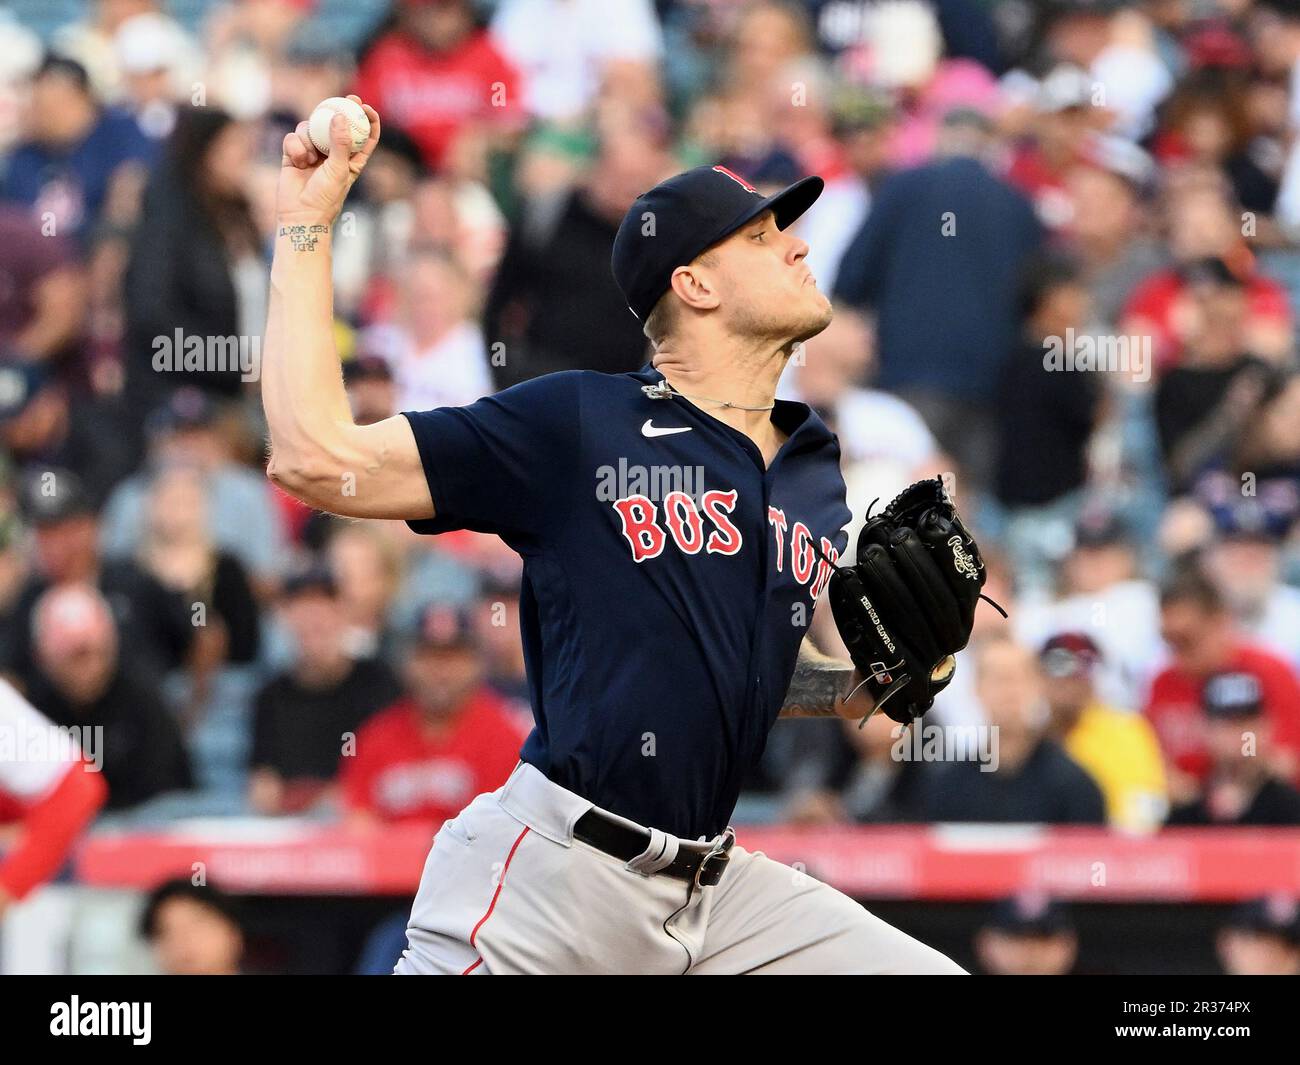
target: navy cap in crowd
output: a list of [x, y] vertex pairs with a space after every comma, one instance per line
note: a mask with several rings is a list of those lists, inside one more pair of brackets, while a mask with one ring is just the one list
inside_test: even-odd
[[1225, 539], [1245, 540], [1278, 543], [1286, 539], [1295, 523], [1297, 515], [1291, 500], [1271, 500], [1262, 494], [1254, 497], [1241, 498], [1228, 504], [1211, 506], [1210, 511], [1217, 532]]
[[674, 269], [689, 264], [701, 253], [768, 210], [774, 211], [777, 227], [784, 230], [813, 204], [825, 185], [820, 177], [806, 177], [765, 198], [754, 186], [725, 167], [703, 165], [670, 178], [640, 196], [624, 216], [614, 243], [611, 264], [615, 279], [635, 317], [643, 321], [669, 287]]
[[149, 414], [146, 420], [146, 430], [149, 435], [206, 427], [214, 424], [217, 414], [215, 407], [206, 394], [196, 387], [186, 386], [175, 390], [167, 400]]
[[27, 478], [23, 486], [22, 509], [27, 519], [36, 527], [53, 525], [71, 518], [94, 513], [96, 508], [81, 479], [69, 470], [53, 469], [34, 474]]
[[1263, 690], [1260, 680], [1255, 674], [1244, 671], [1227, 671], [1213, 675], [1205, 681], [1202, 692], [1202, 704], [1205, 711], [1211, 717], [1226, 718], [1249, 717], [1262, 713], [1264, 702]]
[[1234, 909], [1227, 922], [1229, 928], [1280, 936], [1295, 945], [1300, 945], [1300, 903], [1293, 896], [1275, 895], [1248, 901]]
[[330, 568], [322, 562], [315, 561], [291, 573], [284, 582], [281, 596], [288, 598], [310, 594], [319, 594], [331, 598], [337, 597], [337, 583]]
[[1063, 904], [1042, 893], [1027, 892], [998, 901], [995, 905], [985, 926], [1015, 935], [1050, 935], [1075, 931], [1068, 910]]

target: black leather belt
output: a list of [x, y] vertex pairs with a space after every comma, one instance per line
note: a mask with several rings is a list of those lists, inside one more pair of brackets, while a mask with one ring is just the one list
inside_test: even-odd
[[[644, 829], [634, 828], [611, 819], [600, 811], [592, 808], [573, 825], [575, 838], [615, 858], [628, 862], [644, 853], [650, 841], [650, 833]], [[729, 851], [734, 841], [734, 834], [729, 828], [720, 843], [714, 846], [702, 845], [682, 846], [671, 863], [654, 874], [669, 876], [702, 887], [713, 886], [719, 883], [729, 861]], [[705, 847], [698, 851], [694, 846]]]

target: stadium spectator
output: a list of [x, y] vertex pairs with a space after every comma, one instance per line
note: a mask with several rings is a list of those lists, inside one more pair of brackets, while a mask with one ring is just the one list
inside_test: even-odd
[[1066, 172], [1064, 187], [1071, 213], [1065, 238], [1068, 249], [1079, 259], [1092, 299], [1093, 314], [1105, 332], [1116, 332], [1129, 294], [1142, 280], [1165, 265], [1169, 253], [1151, 231], [1148, 206], [1149, 191], [1157, 173], [1151, 158], [1138, 147], [1115, 137], [1094, 137], [1089, 141], [1084, 157]]
[[638, 102], [653, 102], [659, 93], [656, 63], [661, 48], [660, 31], [651, 0], [503, 0], [497, 7], [490, 26], [493, 40], [520, 72], [526, 111], [538, 121], [563, 124], [580, 121], [600, 98], [610, 95]]
[[325, 551], [329, 571], [334, 577], [347, 626], [343, 644], [352, 657], [360, 659], [373, 658], [388, 659], [393, 652], [394, 635], [391, 629], [390, 614], [402, 574], [397, 545], [378, 526], [353, 523], [339, 523], [332, 529]]
[[187, 95], [200, 63], [197, 44], [178, 23], [160, 10], [164, 5], [157, 0], [92, 0], [84, 17], [58, 27], [51, 38], [54, 51], [78, 62], [85, 68], [96, 96], [111, 104], [123, 104], [131, 98], [133, 77], [141, 74], [141, 64], [136, 61], [144, 52], [142, 46], [157, 40], [166, 41], [165, 67], [176, 75], [176, 87]]
[[1216, 949], [1222, 970], [1230, 976], [1300, 976], [1300, 909], [1295, 898], [1287, 896], [1271, 896], [1249, 901], [1235, 908], [1216, 937]]
[[999, 399], [998, 453], [993, 491], [1007, 511], [1004, 544], [1026, 589], [1049, 587], [1060, 556], [1060, 545], [1076, 522], [1087, 477], [1088, 444], [1101, 417], [1105, 368], [1074, 367], [1074, 357], [1082, 351], [1090, 320], [1089, 296], [1077, 264], [1070, 259], [1054, 258], [1033, 264], [1026, 277], [1022, 306], [1025, 323], [1021, 342], [1002, 366]]
[[391, 367], [381, 356], [365, 354], [344, 363], [343, 374], [355, 423], [360, 425], [371, 424], [393, 415], [399, 410], [395, 383]]
[[0, 203], [0, 245], [6, 252], [0, 263], [0, 358], [5, 362], [48, 362], [56, 365], [77, 341], [84, 326], [85, 277], [76, 245], [66, 236], [43, 229], [38, 219], [16, 205]]
[[1217, 535], [1202, 552], [1207, 575], [1214, 581], [1243, 632], [1263, 646], [1286, 658], [1293, 668], [1300, 671], [1300, 590], [1282, 580], [1283, 546], [1295, 522], [1299, 502], [1291, 487], [1270, 481], [1254, 484], [1255, 495], [1243, 496], [1240, 483], [1226, 476], [1213, 485], [1201, 484], [1197, 497], [1208, 502]]
[[920, 0], [903, 0], [899, 3], [877, 4], [865, 22], [863, 45], [871, 57], [858, 76], [864, 76], [870, 84], [894, 95], [898, 117], [891, 147], [891, 159], [896, 166], [911, 166], [929, 160], [943, 140], [941, 126], [952, 107], [965, 107], [990, 116], [997, 102], [996, 86], [990, 71], [973, 60], [944, 55], [940, 23], [933, 6]]
[[781, 389], [782, 398], [795, 398], [812, 406], [839, 437], [849, 505], [855, 516], [851, 531], [864, 520], [867, 506], [875, 497], [890, 498], [917, 477], [931, 476], [948, 465], [927, 425], [914, 408], [888, 391], [859, 387], [856, 383], [862, 376], [865, 351], [856, 345], [861, 338], [850, 320], [841, 326], [833, 326], [804, 350], [801, 362], [791, 367]]
[[1155, 142], [1156, 155], [1165, 166], [1184, 165], [1211, 167], [1227, 176], [1236, 202], [1253, 216], [1271, 216], [1278, 193], [1277, 175], [1268, 173], [1251, 153], [1253, 132], [1247, 88], [1242, 79], [1219, 69], [1204, 69], [1189, 73], [1168, 100]]
[[[927, 4], [937, 19], [946, 55], [977, 61], [991, 72], [998, 73], [1002, 66], [998, 30], [990, 10], [974, 0], [927, 0]], [[870, 58], [869, 42], [865, 38], [864, 25], [872, 16], [877, 0], [811, 0], [810, 8], [820, 50], [833, 57], [838, 64], [851, 71]]]
[[1242, 637], [1220, 593], [1202, 573], [1193, 568], [1178, 568], [1160, 591], [1161, 632], [1171, 654], [1171, 662], [1153, 680], [1144, 710], [1159, 737], [1166, 761], [1171, 802], [1180, 803], [1193, 798], [1212, 767], [1204, 705], [1205, 686], [1210, 677], [1220, 673], [1238, 673], [1252, 675], [1258, 683], [1263, 710], [1271, 723], [1271, 749], [1260, 757], [1271, 758], [1274, 770], [1287, 779], [1295, 777], [1300, 739], [1300, 682], [1285, 661]]
[[484, 657], [486, 682], [498, 694], [526, 714], [529, 703], [529, 692], [522, 640], [520, 636], [520, 616], [521, 574], [514, 570], [488, 566], [482, 570], [474, 616], [474, 638]]
[[1168, 810], [1160, 745], [1149, 723], [1138, 713], [1109, 706], [1098, 695], [1092, 677], [1101, 659], [1101, 651], [1087, 634], [1068, 632], [1055, 635], [1040, 648], [1039, 662], [1049, 714], [1048, 734], [1099, 784], [1106, 802], [1108, 824], [1130, 832], [1152, 831], [1162, 823]]
[[1078, 954], [1078, 937], [1072, 920], [1064, 904], [1037, 894], [1026, 893], [998, 902], [975, 938], [975, 948], [980, 970], [987, 975], [1028, 976], [1070, 975], [1074, 970]]
[[86, 583], [64, 583], [45, 592], [36, 603], [32, 620], [33, 653], [37, 664], [30, 697], [56, 725], [103, 728], [103, 776], [108, 787], [107, 810], [131, 809], [163, 793], [192, 787], [189, 760], [177, 724], [152, 684], [118, 653], [128, 630], [119, 631], [105, 597]]
[[1185, 312], [1192, 324], [1186, 329], [1181, 357], [1177, 364], [1160, 374], [1154, 397], [1154, 412], [1165, 464], [1174, 493], [1188, 492], [1203, 473], [1228, 466], [1251, 422], [1257, 418], [1273, 381], [1273, 367], [1246, 348], [1247, 294], [1224, 260], [1211, 258], [1187, 265], [1179, 275], [1185, 288]]
[[79, 477], [94, 507], [101, 506], [110, 491], [133, 467], [132, 449], [126, 444], [120, 409], [112, 400], [80, 396], [39, 363], [19, 362], [0, 365], [0, 444], [23, 474], [36, 474], [54, 469], [68, 469]]
[[[641, 129], [612, 133], [602, 141], [587, 177], [576, 187], [525, 202], [514, 226], [484, 307], [484, 333], [494, 352], [499, 344], [505, 358], [492, 360], [493, 375], [498, 388], [556, 370], [581, 368], [623, 373], [639, 368], [646, 360], [646, 341], [636, 317], [630, 313], [609, 269], [610, 257], [618, 225], [632, 201], [672, 168], [653, 131]], [[566, 268], [557, 271], [553, 264], [562, 257]]]
[[98, 548], [99, 522], [81, 480], [72, 472], [54, 469], [30, 476], [23, 487], [24, 512], [33, 529], [34, 564], [4, 623], [3, 658], [5, 669], [23, 685], [30, 682], [34, 668], [33, 619], [38, 600], [53, 586], [75, 581], [95, 585], [110, 605], [117, 627], [132, 636], [121, 645], [122, 656], [142, 678], [155, 683], [169, 671], [184, 664], [194, 644], [194, 631], [186, 604], [131, 559], [103, 559]]
[[1027, 822], [1057, 824], [1104, 824], [1105, 802], [1096, 782], [1046, 733], [1041, 711], [1043, 692], [1033, 652], [1007, 639], [986, 642], [976, 650], [976, 691], [994, 731], [994, 761], [977, 758], [926, 764], [923, 805], [927, 820], [950, 822]]
[[196, 653], [191, 666], [205, 673], [224, 663], [250, 664], [259, 656], [260, 624], [258, 606], [245, 569], [235, 556], [216, 547], [209, 536], [207, 486], [201, 472], [192, 466], [175, 466], [159, 472], [153, 482], [147, 505], [146, 528], [137, 553], [141, 568], [182, 601], [196, 630]]
[[1205, 738], [1209, 767], [1195, 798], [1175, 806], [1169, 816], [1169, 825], [1224, 825], [1257, 826], [1300, 825], [1300, 791], [1274, 777], [1271, 765], [1273, 726], [1266, 712], [1263, 688], [1259, 677], [1251, 672], [1237, 671], [1214, 674], [1204, 682], [1201, 703], [1206, 718]]
[[442, 406], [463, 406], [493, 391], [488, 348], [476, 317], [471, 285], [463, 270], [448, 254], [432, 251], [415, 251], [398, 268], [396, 311], [393, 323], [372, 328], [362, 337], [365, 351], [383, 357], [392, 370], [399, 410], [426, 410]]
[[1211, 308], [1220, 327], [1230, 324], [1238, 331], [1231, 340], [1259, 358], [1274, 361], [1284, 358], [1293, 344], [1293, 317], [1284, 288], [1262, 270], [1242, 234], [1242, 223], [1222, 178], [1210, 172], [1190, 168], [1167, 181], [1163, 215], [1169, 228], [1168, 243], [1174, 263], [1151, 274], [1132, 291], [1121, 316], [1120, 330], [1124, 335], [1150, 337], [1158, 371], [1177, 363], [1184, 354], [1189, 329], [1203, 326], [1204, 315], [1196, 313], [1190, 290], [1192, 280], [1204, 278], [1204, 272], [1186, 272], [1187, 267], [1210, 260], [1221, 260], [1241, 291], [1239, 296]]
[[195, 884], [186, 878], [163, 882], [150, 893], [140, 919], [140, 934], [150, 945], [157, 965], [163, 975], [216, 976], [239, 975], [245, 950], [245, 940], [240, 913], [234, 901], [223, 892], [206, 884]]
[[266, 316], [267, 269], [262, 254], [262, 238], [254, 220], [246, 189], [253, 145], [251, 129], [217, 108], [188, 108], [168, 142], [166, 156], [145, 192], [143, 210], [150, 224], [138, 228], [132, 241], [124, 288], [127, 396], [141, 415], [161, 403], [177, 388], [193, 385], [217, 397], [237, 397], [244, 381], [255, 379], [255, 361]]
[[296, 645], [293, 666], [270, 679], [255, 697], [248, 801], [254, 810], [266, 814], [298, 813], [331, 796], [338, 772], [340, 754], [371, 715], [394, 700], [401, 689], [385, 661], [352, 656], [347, 645], [347, 621], [334, 577], [324, 567], [316, 566], [290, 576], [280, 600], [280, 611]]
[[1048, 230], [1066, 230], [1074, 223], [1076, 210], [1068, 186], [1068, 179], [1075, 166], [1085, 157], [1092, 135], [1104, 131], [1109, 117], [1104, 108], [1097, 106], [1098, 88], [1087, 72], [1072, 64], [1061, 64], [1048, 73], [1037, 88], [1030, 136], [1016, 150], [1007, 170], [1007, 178], [1032, 201], [1040, 221]]
[[388, 24], [361, 54], [353, 90], [389, 120], [409, 133], [419, 145], [427, 164], [433, 168], [456, 164], [471, 146], [467, 141], [513, 133], [524, 119], [523, 93], [518, 72], [485, 30], [478, 26], [470, 0], [444, 0], [435, 4], [419, 0], [398, 0]]
[[360, 827], [402, 822], [435, 822], [454, 817], [475, 795], [500, 787], [517, 763], [524, 732], [499, 697], [484, 682], [485, 664], [473, 636], [473, 621], [463, 612], [435, 605], [424, 613], [405, 658], [403, 673], [407, 694], [364, 724], [356, 736], [355, 750], [342, 757], [340, 773], [349, 822]]
[[1267, 493], [1269, 483], [1284, 498], [1293, 499], [1300, 496], [1300, 375], [1292, 373], [1278, 383], [1277, 392], [1268, 398], [1242, 439], [1234, 472], [1243, 477], [1249, 474], [1258, 485], [1261, 496]]
[[1056, 632], [1071, 631], [1083, 632], [1100, 647], [1103, 659], [1095, 678], [1100, 695], [1115, 706], [1138, 706], [1144, 698], [1150, 679], [1163, 663], [1164, 649], [1160, 638], [1158, 592], [1139, 566], [1135, 533], [1125, 518], [1106, 506], [1089, 505], [1082, 512], [1071, 539], [1071, 546], [1060, 563], [1057, 596], [1047, 599], [1027, 597], [1012, 614], [1011, 622], [1018, 639], [1038, 648]]
[[10, 752], [26, 752], [25, 756], [0, 758], [0, 825], [7, 829], [16, 824], [20, 835], [0, 860], [0, 918], [7, 908], [56, 873], [67, 857], [73, 843], [105, 802], [106, 789], [102, 774], [95, 770], [94, 760], [102, 753], [90, 735], [89, 755], [71, 732], [55, 733], [56, 726], [37, 711], [8, 683], [0, 680], [0, 731]]
[[798, 221], [800, 235], [810, 244], [806, 261], [824, 292], [834, 292], [840, 264], [851, 240], [864, 223], [878, 188], [892, 171], [888, 156], [894, 118], [887, 94], [867, 91], [851, 83], [831, 88], [829, 131], [835, 142], [834, 154], [827, 167], [815, 166], [812, 172], [821, 173], [827, 184], [821, 196]]
[[1029, 202], [988, 169], [981, 156], [988, 150], [989, 126], [968, 111], [950, 114], [936, 161], [900, 173], [884, 183], [864, 226], [846, 252], [834, 288], [836, 303], [875, 311], [879, 362], [878, 386], [901, 395], [918, 409], [946, 452], [959, 458], [973, 486], [988, 485], [996, 455], [996, 380], [1007, 358], [1016, 347], [1019, 321], [1016, 297], [1023, 271], [1042, 236]]
[[429, 174], [415, 142], [400, 128], [385, 123], [382, 136], [358, 184], [356, 204], [350, 204], [350, 238], [334, 251], [335, 313], [349, 319], [384, 319], [392, 313], [388, 306], [396, 302], [397, 282], [417, 234], [427, 240], [427, 234], [418, 234], [416, 200]]
[[846, 720], [839, 728], [857, 754], [857, 759], [847, 774], [837, 783], [844, 811], [851, 821], [862, 823], [912, 822], [921, 819], [919, 786], [924, 770], [923, 764], [913, 759], [902, 757], [899, 748], [907, 736], [904, 730], [882, 715], [877, 715], [864, 726]]
[[230, 427], [223, 423], [218, 409], [199, 388], [180, 388], [145, 420], [145, 434], [148, 444], [144, 465], [114, 489], [103, 510], [102, 548], [106, 557], [114, 559], [134, 556], [144, 535], [147, 518], [147, 499], [155, 475], [173, 465], [192, 467], [203, 474], [207, 488], [207, 515], [212, 543], [241, 562], [261, 595], [274, 586], [285, 563], [287, 544], [283, 517], [277, 508], [278, 493], [273, 493], [264, 476], [237, 461], [230, 442]]
[[135, 118], [137, 126], [145, 136], [156, 142], [164, 140], [174, 131], [180, 104], [192, 100], [199, 68], [192, 41], [174, 20], [156, 11], [151, 11], [132, 16], [121, 23], [114, 36], [113, 46], [122, 84], [120, 105]]
[[89, 236], [119, 184], [138, 183], [141, 172], [152, 163], [155, 148], [130, 116], [101, 108], [92, 92], [86, 70], [74, 60], [49, 55], [33, 76], [28, 111], [27, 139], [13, 148], [0, 190], [0, 198], [23, 206], [47, 231], [70, 236]]

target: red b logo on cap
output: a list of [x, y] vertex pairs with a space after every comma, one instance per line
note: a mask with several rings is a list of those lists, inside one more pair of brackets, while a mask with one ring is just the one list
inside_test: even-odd
[[742, 178], [729, 169], [720, 165], [712, 167], [714, 171], [724, 175], [739, 184], [748, 192], [757, 194], [757, 189]]

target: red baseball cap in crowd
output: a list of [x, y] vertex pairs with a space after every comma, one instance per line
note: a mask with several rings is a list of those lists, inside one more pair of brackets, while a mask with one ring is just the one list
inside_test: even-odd
[[1039, 660], [1045, 673], [1052, 678], [1061, 678], [1090, 675], [1095, 667], [1100, 663], [1102, 656], [1100, 648], [1090, 636], [1082, 632], [1063, 632], [1055, 635], [1045, 642], [1039, 653]]

